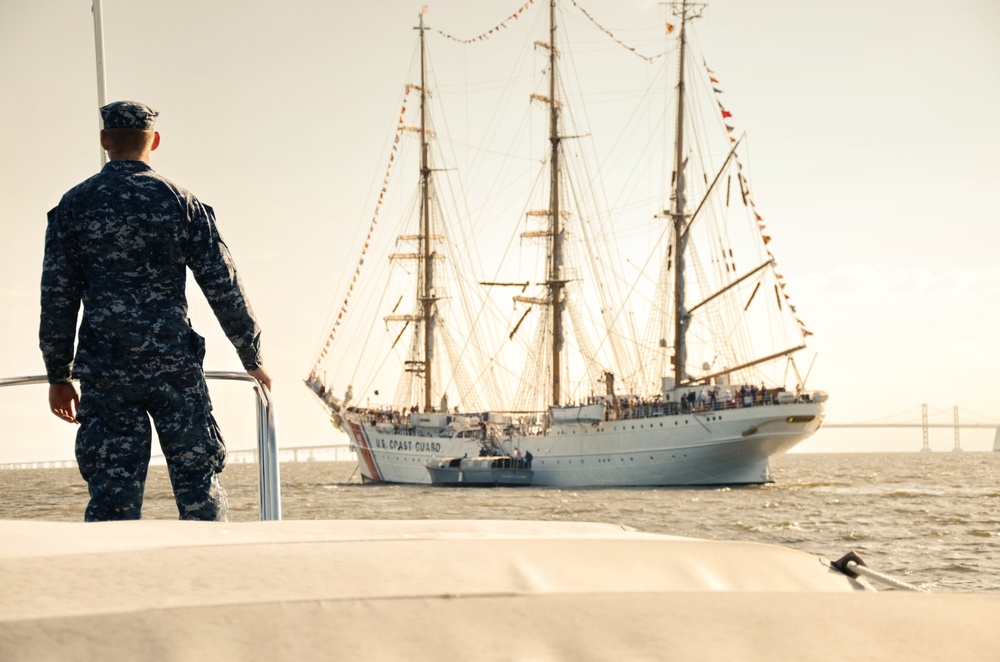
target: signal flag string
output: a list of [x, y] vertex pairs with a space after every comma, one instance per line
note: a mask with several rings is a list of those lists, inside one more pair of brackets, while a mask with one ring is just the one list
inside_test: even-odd
[[326, 357], [333, 341], [338, 327], [342, 324], [342, 320], [348, 309], [354, 289], [360, 275], [371, 241], [388, 188], [389, 181], [402, 133], [406, 128], [404, 121], [409, 95], [414, 86], [406, 85], [402, 106], [397, 123], [394, 139], [383, 179], [382, 185], [359, 259], [348, 289], [327, 339], [316, 361], [309, 379], [316, 379], [319, 366]]

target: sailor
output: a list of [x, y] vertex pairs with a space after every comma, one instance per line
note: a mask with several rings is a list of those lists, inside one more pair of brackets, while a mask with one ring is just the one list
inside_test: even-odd
[[[50, 410], [59, 418], [78, 425], [76, 454], [81, 474], [88, 484], [90, 499], [84, 516], [87, 521], [140, 519], [151, 445], [150, 417], [164, 452], [180, 519], [226, 520], [228, 502], [217, 477], [225, 466], [226, 448], [213, 415], [203, 369], [205, 340], [191, 328], [185, 294], [186, 270], [190, 269], [248, 373], [268, 388], [271, 382], [261, 357], [261, 332], [229, 252], [218, 231], [212, 209], [150, 168], [151, 154], [160, 144], [160, 134], [153, 129], [159, 113], [143, 103], [122, 100], [102, 107], [101, 144], [111, 159], [99, 173], [71, 189], [49, 213], [41, 285], [40, 345], [48, 377]], [[74, 360], [78, 310], [82, 302], [83, 312]], [[70, 379], [80, 379], [82, 396]]]

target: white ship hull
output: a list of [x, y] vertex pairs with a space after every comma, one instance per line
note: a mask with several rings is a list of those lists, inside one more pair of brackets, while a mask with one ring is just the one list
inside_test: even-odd
[[[770, 462], [813, 434], [823, 420], [823, 403], [790, 403], [644, 418], [557, 425], [544, 435], [512, 435], [496, 441], [509, 454], [516, 448], [533, 456], [534, 485], [569, 488], [588, 487], [712, 485], [770, 483]], [[431, 484], [425, 464], [437, 457], [477, 456], [482, 445], [476, 437], [457, 437], [439, 430], [399, 429], [367, 422], [346, 412], [341, 423], [358, 456], [360, 473], [365, 481], [412, 484]]]

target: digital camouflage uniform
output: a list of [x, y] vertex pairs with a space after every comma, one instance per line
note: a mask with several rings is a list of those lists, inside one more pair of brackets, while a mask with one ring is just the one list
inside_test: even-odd
[[[230, 254], [217, 229], [212, 209], [141, 161], [111, 160], [95, 175], [67, 192], [48, 216], [41, 290], [40, 344], [50, 383], [68, 383], [73, 376], [82, 382], [76, 453], [81, 474], [88, 483], [90, 496], [85, 520], [139, 519], [150, 452], [152, 419], [166, 460], [180, 519], [226, 520], [226, 497], [216, 475], [225, 467], [226, 449], [213, 415], [203, 371], [204, 339], [191, 329], [185, 292], [186, 271], [189, 267], [247, 371], [261, 366], [260, 332]], [[152, 129], [156, 111], [135, 102], [118, 102], [102, 108], [106, 129], [125, 128]], [[82, 301], [83, 313], [75, 359], [73, 353], [78, 311]]]

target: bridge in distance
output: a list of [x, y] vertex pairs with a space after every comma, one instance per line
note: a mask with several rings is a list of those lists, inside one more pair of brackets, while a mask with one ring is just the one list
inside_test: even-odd
[[930, 423], [928, 413], [928, 405], [924, 403], [921, 407], [921, 420], [917, 422], [887, 423], [824, 423], [822, 429], [850, 428], [881, 429], [890, 428], [922, 428], [923, 438], [922, 452], [930, 452], [929, 439], [929, 430], [933, 428], [943, 428], [954, 429], [954, 451], [961, 451], [960, 436], [960, 428], [996, 429], [993, 451], [1000, 451], [1000, 422], [960, 422], [959, 410], [958, 406], [952, 407], [953, 420], [946, 423]]

